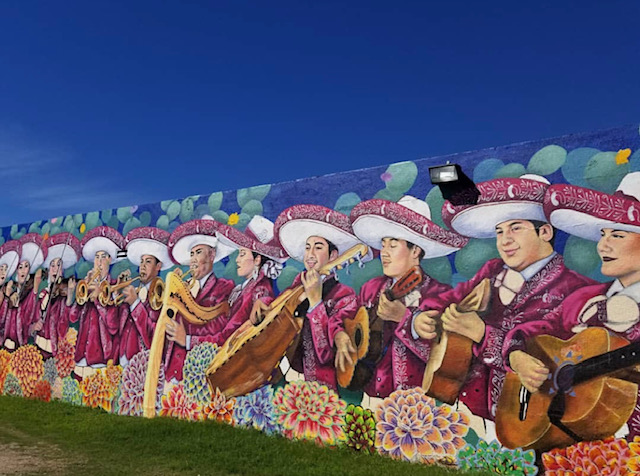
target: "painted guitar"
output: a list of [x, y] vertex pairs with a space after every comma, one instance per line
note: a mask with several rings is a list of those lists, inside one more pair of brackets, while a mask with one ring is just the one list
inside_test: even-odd
[[[355, 381], [354, 376], [358, 362], [364, 358], [376, 364], [383, 357], [382, 340], [382, 329], [384, 321], [374, 316], [370, 323], [369, 313], [363, 305], [358, 311], [354, 319], [345, 319], [344, 323], [345, 331], [349, 336], [356, 352], [350, 354], [353, 364], [351, 365], [345, 364], [345, 370], [336, 369], [338, 384], [342, 387], [353, 389], [362, 389], [371, 377], [373, 372], [365, 372], [368, 377], [359, 375], [363, 372], [359, 371]], [[407, 272], [388, 289], [383, 292], [389, 301], [400, 299], [407, 295], [421, 284], [423, 280], [423, 276], [419, 266], [414, 266]]]
[[[295, 288], [286, 290], [272, 302], [263, 320], [255, 327], [249, 320], [242, 324], [227, 340], [218, 352], [206, 371], [210, 389], [218, 388], [228, 397], [244, 395], [253, 391], [271, 380], [273, 372], [302, 329], [303, 317], [297, 317], [295, 311], [301, 303], [300, 299], [304, 291], [304, 287], [300, 285]], [[351, 248], [334, 260], [328, 263], [318, 271], [321, 276], [326, 277], [355, 262], [359, 263], [368, 254], [368, 247], [362, 243]]]
[[588, 328], [566, 341], [546, 335], [535, 337], [527, 343], [527, 352], [542, 361], [550, 370], [550, 377], [536, 393], [531, 394], [521, 386], [519, 377], [514, 373], [507, 374], [497, 409], [496, 428], [498, 438], [505, 447], [543, 450], [567, 446], [581, 440], [597, 440], [613, 435], [629, 418], [636, 403], [638, 385], [628, 380], [624, 370], [640, 362], [640, 342], [628, 344], [628, 340], [610, 333], [604, 328]]

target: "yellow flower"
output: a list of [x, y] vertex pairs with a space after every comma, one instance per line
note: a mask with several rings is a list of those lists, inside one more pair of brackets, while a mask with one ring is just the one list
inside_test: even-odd
[[233, 213], [229, 216], [228, 221], [228, 223], [227, 224], [231, 226], [236, 225], [239, 221], [239, 214], [237, 213]]
[[86, 224], [84, 223], [82, 223], [79, 230], [81, 232], [79, 233], [84, 233], [86, 230]]

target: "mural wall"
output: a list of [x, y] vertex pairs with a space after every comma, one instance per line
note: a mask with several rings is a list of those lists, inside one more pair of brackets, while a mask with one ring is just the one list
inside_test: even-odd
[[[640, 466], [640, 408], [637, 403], [640, 325], [640, 130], [635, 126], [415, 161], [291, 182], [60, 217], [3, 228], [0, 243], [0, 393], [46, 400], [56, 399], [124, 415], [218, 421], [303, 440], [427, 464], [492, 469], [502, 474], [556, 474], [568, 469], [603, 474], [607, 471], [637, 471]], [[480, 195], [476, 204], [453, 204], [429, 181], [429, 166], [458, 163], [477, 185]]]

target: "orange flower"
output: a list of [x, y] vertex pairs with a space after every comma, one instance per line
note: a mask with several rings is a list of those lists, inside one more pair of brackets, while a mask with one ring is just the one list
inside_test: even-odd
[[102, 408], [108, 412], [111, 412], [111, 407], [113, 396], [110, 390], [109, 383], [106, 376], [102, 373], [102, 369], [100, 369], [94, 374], [86, 377], [81, 381], [80, 387], [83, 395], [82, 400], [83, 405], [95, 408]]
[[211, 402], [203, 406], [202, 411], [202, 418], [205, 420], [215, 420], [229, 424], [233, 424], [233, 411], [235, 403], [235, 399], [231, 398], [227, 400], [217, 387]]

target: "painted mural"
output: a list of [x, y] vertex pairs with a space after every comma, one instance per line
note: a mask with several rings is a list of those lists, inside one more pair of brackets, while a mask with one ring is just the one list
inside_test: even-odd
[[[219, 421], [272, 434], [414, 462], [470, 469], [489, 469], [501, 474], [565, 474], [568, 470], [597, 475], [640, 472], [640, 407], [638, 401], [640, 331], [640, 129], [636, 126], [576, 135], [290, 182], [60, 217], [2, 229], [0, 240], [0, 393], [48, 401], [55, 399], [123, 415]], [[474, 180], [480, 194], [476, 203], [452, 204], [430, 180], [428, 168], [455, 162]]]

